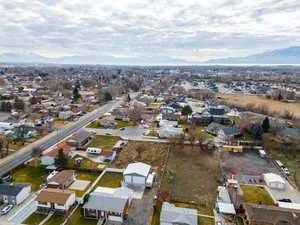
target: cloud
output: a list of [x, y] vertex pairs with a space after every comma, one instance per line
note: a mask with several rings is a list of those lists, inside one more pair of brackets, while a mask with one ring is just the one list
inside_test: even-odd
[[300, 19], [300, 2], [296, 0], [262, 0], [258, 1], [240, 0], [213, 0], [207, 1], [191, 0], [187, 1], [175, 0], [71, 0], [9, 0], [0, 0], [0, 52], [25, 52], [52, 56], [75, 55], [120, 55], [130, 57], [152, 58], [169, 57], [197, 61], [226, 56], [244, 56], [263, 51], [295, 45], [299, 45], [300, 35], [299, 23]]

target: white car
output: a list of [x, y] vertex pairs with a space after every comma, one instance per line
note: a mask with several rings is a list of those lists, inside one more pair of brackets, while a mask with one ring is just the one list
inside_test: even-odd
[[290, 172], [288, 168], [282, 168], [284, 173], [285, 173], [285, 175], [289, 176], [290, 174]]
[[15, 206], [12, 205], [8, 205], [6, 206], [0, 211], [0, 215], [5, 215]]

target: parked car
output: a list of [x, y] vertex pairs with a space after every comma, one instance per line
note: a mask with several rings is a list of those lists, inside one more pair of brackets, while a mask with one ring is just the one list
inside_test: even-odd
[[125, 130], [125, 127], [123, 127], [118, 130], [123, 131]]
[[6, 206], [0, 211], [0, 215], [5, 215], [15, 206], [12, 205], [8, 205]]
[[282, 169], [285, 175], [289, 176], [290, 174], [290, 172], [288, 168], [285, 167], [283, 168]]
[[104, 134], [106, 135], [112, 135], [112, 133], [108, 132], [106, 133]]
[[280, 202], [292, 203], [291, 199], [285, 198], [281, 199], [277, 200]]

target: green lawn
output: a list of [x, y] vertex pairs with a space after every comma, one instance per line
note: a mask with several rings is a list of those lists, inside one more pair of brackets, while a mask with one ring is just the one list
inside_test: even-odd
[[240, 185], [241, 190], [242, 188], [243, 194], [241, 201], [246, 203], [250, 203], [259, 204], [259, 203], [266, 204], [274, 204], [274, 201], [264, 187], [262, 187], [251, 185]]
[[22, 224], [33, 225], [37, 225], [46, 218], [47, 215], [40, 214], [34, 213], [32, 215], [27, 218], [27, 219], [22, 222]]
[[121, 182], [123, 178], [123, 174], [121, 173], [110, 172], [106, 172], [105, 174], [96, 185], [95, 188], [98, 187], [103, 187], [116, 188], [121, 187]]
[[92, 219], [87, 219], [83, 217], [82, 218], [81, 212], [82, 208], [80, 207], [78, 207], [69, 219], [67, 223], [65, 224], [68, 225], [97, 225], [97, 222], [99, 221]]
[[52, 215], [46, 223], [43, 224], [46, 225], [59, 225], [63, 223], [66, 218], [65, 216], [57, 215]]
[[44, 182], [43, 176], [46, 175], [46, 171], [41, 167], [37, 165], [37, 166], [30, 165], [26, 165], [26, 166], [16, 169], [12, 174], [12, 175], [15, 179], [15, 182], [18, 183], [27, 184], [31, 184], [32, 190], [32, 191], [36, 191], [39, 190], [39, 186]]
[[[94, 162], [87, 158], [83, 156], [79, 155], [75, 155], [74, 157], [69, 159], [69, 164], [71, 168], [80, 169], [78, 168], [83, 169], [90, 169], [98, 171], [102, 171], [103, 170], [102, 168], [98, 168], [98, 167], [100, 163], [98, 163]], [[82, 158], [82, 160], [80, 166], [76, 165], [74, 161], [75, 158]]]
[[[117, 120], [119, 121], [114, 121], [116, 122], [116, 126], [112, 129], [119, 129], [125, 127], [132, 126], [136, 126], [137, 124], [136, 122], [130, 121], [121, 121]], [[85, 127], [88, 128], [101, 129], [105, 129], [108, 127], [101, 126], [98, 120], [96, 120], [94, 121], [87, 126]]]
[[158, 137], [158, 132], [153, 130], [151, 130], [146, 136]]
[[121, 138], [117, 136], [110, 136], [98, 135], [94, 135], [92, 140], [88, 145], [87, 147], [93, 147], [100, 148], [106, 150], [111, 150], [113, 147], [117, 142], [117, 141], [121, 140]]

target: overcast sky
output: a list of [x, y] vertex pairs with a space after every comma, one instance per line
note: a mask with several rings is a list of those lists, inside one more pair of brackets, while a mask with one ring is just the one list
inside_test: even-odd
[[240, 56], [245, 56], [269, 50], [294, 46], [300, 44], [300, 0], [295, 0], [0, 0], [0, 53], [10, 52], [15, 53], [33, 53], [51, 57], [74, 55], [109, 55], [117, 57], [170, 57], [183, 59], [191, 61], [201, 61], [213, 58]]

